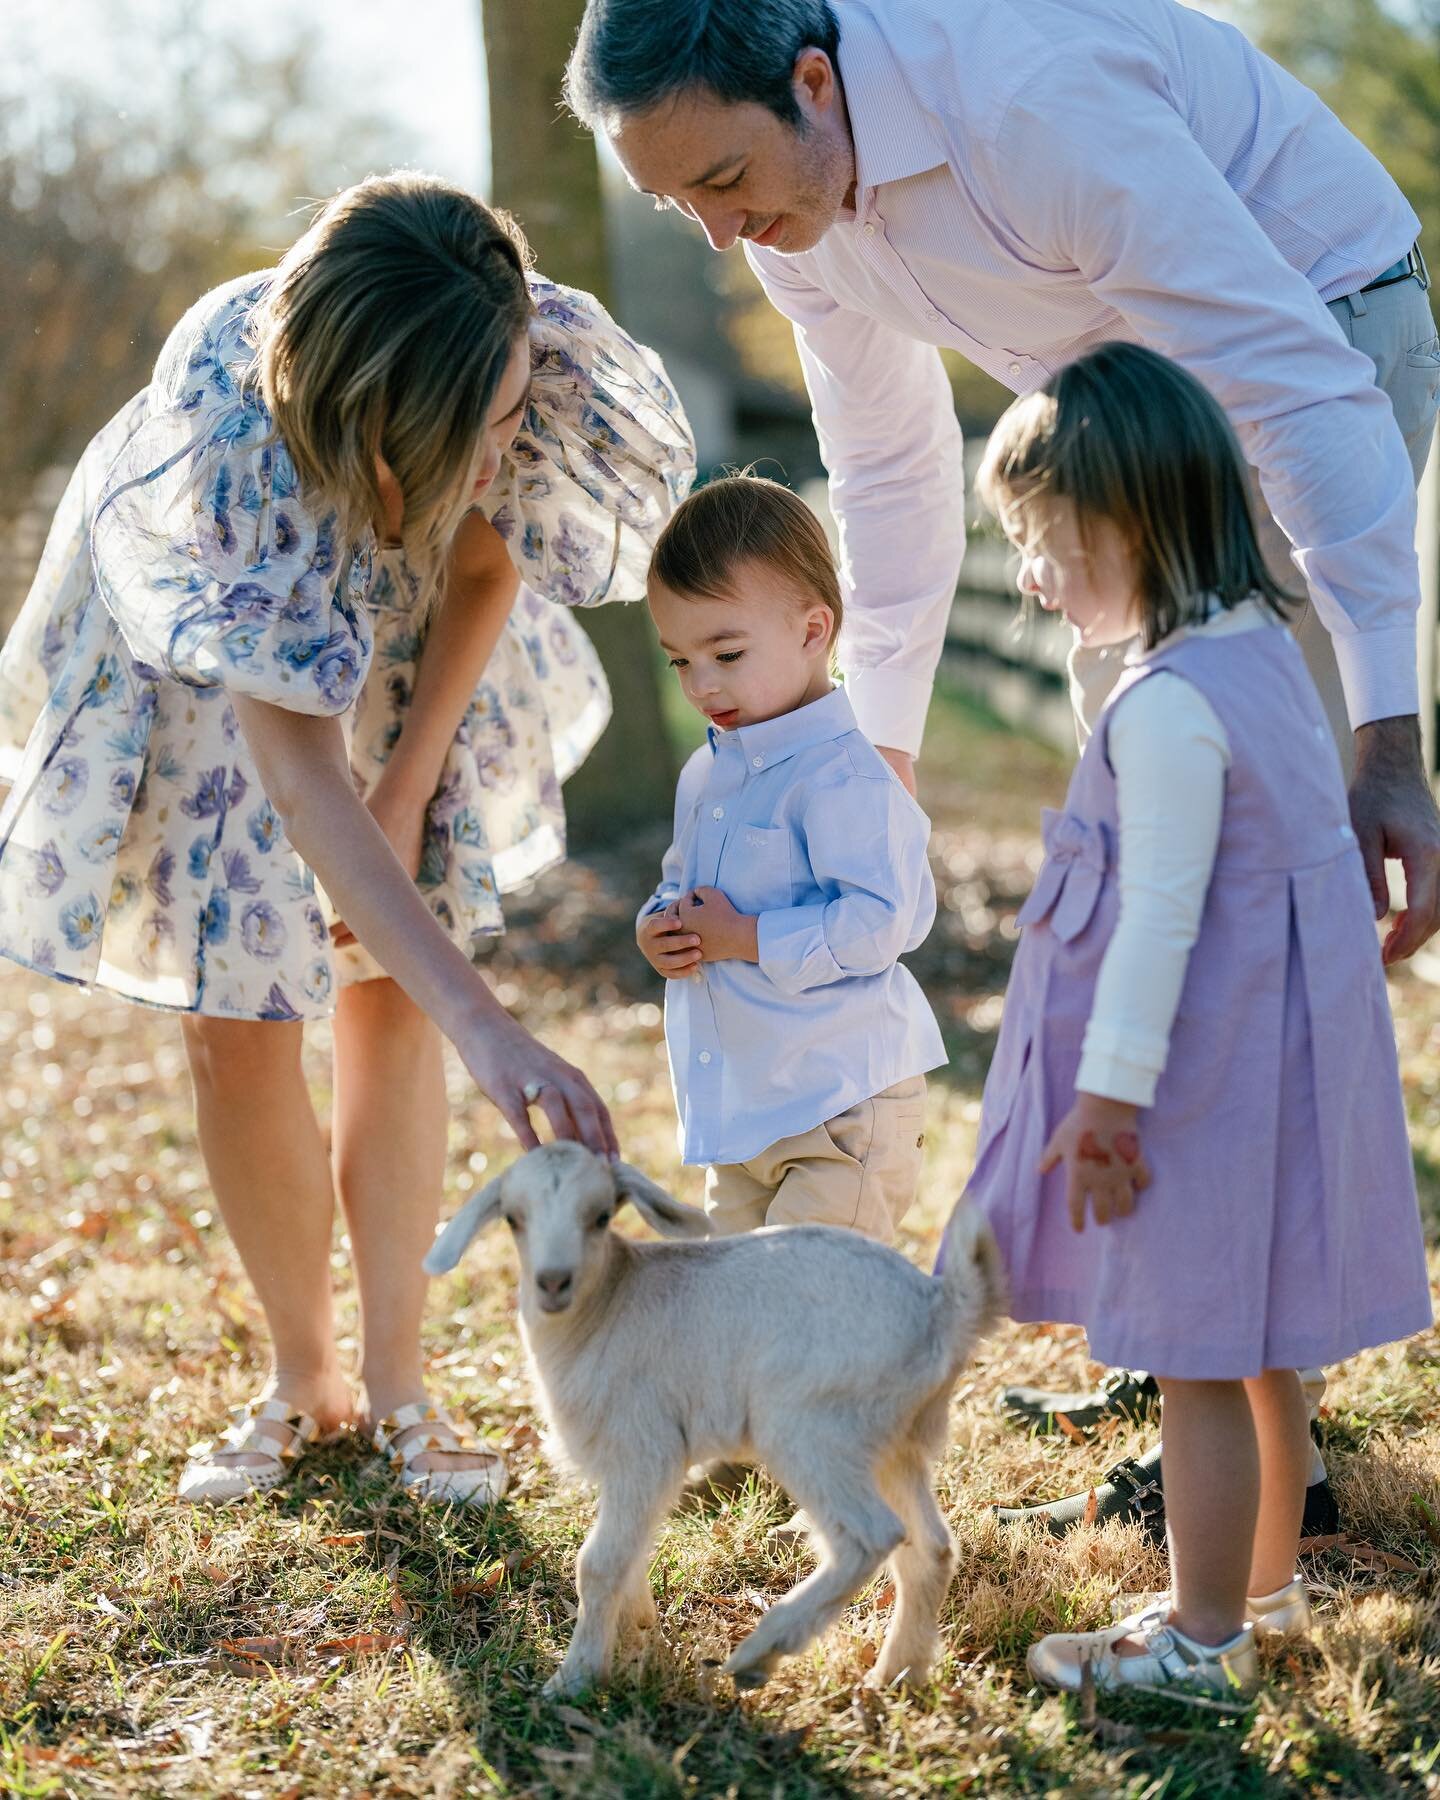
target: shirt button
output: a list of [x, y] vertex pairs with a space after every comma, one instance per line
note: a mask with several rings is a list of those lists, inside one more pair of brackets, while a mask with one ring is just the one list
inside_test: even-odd
[[1339, 835], [1342, 841], [1349, 842], [1354, 841], [1355, 835], [1353, 831], [1347, 824], [1339, 828]]
[[1021, 375], [1022, 371], [1022, 364], [1018, 361], [1012, 361], [1009, 365], [1009, 372], [1012, 377], [1017, 377]]
[[723, 806], [716, 805], [712, 810], [712, 817], [716, 820], [721, 820], [724, 816], [724, 810]]
[[1314, 727], [1314, 734], [1317, 741], [1324, 742], [1328, 735], [1327, 729], [1324, 726], [1318, 725]]
[[756, 755], [752, 757], [752, 766], [757, 769], [764, 767], [764, 757], [761, 755]]
[[941, 316], [939, 312], [933, 309], [927, 311], [926, 317], [932, 322], [938, 322]]
[[712, 1060], [710, 1051], [701, 1051], [698, 1056], [698, 1061], [703, 1065], [708, 1065]]
[[867, 237], [873, 237], [875, 230], [873, 223], [866, 223], [864, 227], [864, 232]]

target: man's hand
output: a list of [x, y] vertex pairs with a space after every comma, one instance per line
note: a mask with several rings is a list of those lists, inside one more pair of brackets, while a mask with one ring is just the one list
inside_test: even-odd
[[884, 746], [876, 746], [883, 759], [891, 766], [901, 783], [912, 798], [917, 796], [917, 789], [915, 771], [915, 757], [901, 750]]
[[1133, 1105], [1077, 1091], [1072, 1107], [1054, 1131], [1042, 1155], [1038, 1171], [1043, 1175], [1063, 1163], [1066, 1170], [1067, 1201], [1072, 1225], [1078, 1233], [1085, 1226], [1087, 1196], [1098, 1226], [1133, 1213], [1135, 1196], [1150, 1185], [1151, 1176], [1143, 1156], [1138, 1135], [1138, 1109]]
[[719, 889], [704, 887], [682, 894], [677, 904], [681, 926], [698, 935], [703, 959], [707, 962], [726, 960], [758, 961], [758, 923], [756, 917], [738, 912]]
[[666, 979], [684, 978], [694, 972], [702, 960], [699, 936], [688, 931], [679, 921], [677, 906], [673, 903], [662, 911], [642, 918], [637, 925], [637, 944], [651, 966]]
[[1440, 927], [1440, 817], [1423, 765], [1418, 718], [1412, 715], [1370, 722], [1355, 730], [1356, 768], [1349, 795], [1351, 818], [1364, 862], [1378, 921], [1384, 918], [1390, 905], [1384, 865], [1387, 858], [1400, 860], [1404, 869], [1406, 904], [1392, 924], [1382, 946], [1383, 961], [1389, 965], [1413, 955]]

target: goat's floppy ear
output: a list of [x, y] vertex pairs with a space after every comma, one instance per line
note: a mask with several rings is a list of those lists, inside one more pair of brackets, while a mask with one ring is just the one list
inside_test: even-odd
[[423, 1263], [424, 1270], [432, 1276], [446, 1273], [455, 1267], [473, 1236], [494, 1223], [498, 1217], [503, 1176], [497, 1176], [476, 1192], [452, 1218], [433, 1244]]
[[703, 1211], [675, 1199], [658, 1184], [628, 1163], [618, 1162], [613, 1165], [617, 1201], [631, 1201], [646, 1221], [660, 1234], [670, 1237], [704, 1237], [711, 1233], [710, 1221]]

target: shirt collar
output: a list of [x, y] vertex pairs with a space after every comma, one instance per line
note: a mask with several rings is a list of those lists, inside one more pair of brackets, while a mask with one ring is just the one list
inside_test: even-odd
[[734, 745], [751, 769], [763, 768], [805, 750], [833, 741], [859, 728], [845, 689], [836, 686], [817, 700], [769, 720], [724, 732], [708, 729], [709, 742], [716, 755]]
[[876, 20], [866, 6], [844, 0], [833, 6], [840, 24], [841, 35], [837, 59], [855, 153], [857, 196], [883, 183], [916, 175], [945, 164], [948, 160]]

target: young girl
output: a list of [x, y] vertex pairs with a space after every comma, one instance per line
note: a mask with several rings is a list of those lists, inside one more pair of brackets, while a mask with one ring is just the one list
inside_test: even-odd
[[820, 524], [798, 496], [772, 481], [735, 476], [710, 483], [680, 506], [657, 543], [649, 580], [650, 613], [687, 698], [709, 721], [708, 742], [686, 763], [677, 788], [674, 841], [663, 861], [661, 883], [636, 920], [639, 946], [666, 978], [666, 1033], [685, 1163], [706, 1165], [706, 1204], [716, 1231], [726, 1233], [779, 1224], [818, 1223], [850, 1227], [889, 1243], [915, 1196], [923, 1154], [925, 1073], [946, 1060], [939, 1028], [915, 979], [897, 958], [921, 944], [935, 916], [935, 891], [927, 860], [929, 822], [861, 731], [829, 669], [842, 606], [834, 564]]
[[[276, 269], [234, 281], [199, 301], [172, 332], [147, 389], [94, 440], [62, 502], [35, 585], [0, 660], [0, 732], [12, 789], [0, 819], [0, 952], [36, 970], [182, 1013], [202, 1149], [216, 1197], [265, 1311], [274, 1347], [270, 1382], [221, 1446], [194, 1454], [180, 1491], [212, 1502], [273, 1486], [316, 1435], [358, 1421], [419, 1497], [485, 1502], [503, 1490], [504, 1465], [427, 1400], [418, 1333], [447, 1142], [442, 1033], [527, 1146], [535, 1104], [557, 1132], [614, 1153], [609, 1115], [588, 1081], [507, 1017], [470, 959], [502, 922], [497, 894], [564, 854], [560, 782], [586, 754], [609, 713], [599, 664], [566, 607], [640, 595], [650, 542], [689, 482], [693, 454], [683, 414], [654, 356], [626, 339], [593, 300], [529, 275], [519, 232], [465, 192], [407, 173], [369, 180], [335, 198]], [[358, 1408], [336, 1354], [328, 1273], [335, 1189], [353, 1245], [363, 1329]], [[300, 1073], [302, 1025], [335, 1011], [334, 1167]]]
[[1183, 1682], [1220, 1689], [1255, 1676], [1254, 1628], [1305, 1626], [1309, 1607], [1294, 1566], [1309, 1462], [1306, 1408], [1296, 1371], [1427, 1328], [1432, 1316], [1397, 1064], [1372, 910], [1330, 731], [1255, 543], [1240, 452], [1221, 409], [1189, 374], [1138, 346], [1110, 345], [1080, 360], [1006, 412], [990, 441], [980, 485], [1022, 557], [1020, 587], [1096, 647], [1140, 634], [1142, 645], [1101, 715], [1059, 812], [1045, 816], [1046, 859], [1026, 905], [968, 1193], [994, 1225], [1008, 1265], [1015, 1318], [1083, 1323], [1095, 1358], [1155, 1370], [1162, 1392], [1172, 1592], [1107, 1631], [1047, 1636], [1030, 1649], [1030, 1673], [1046, 1685], [1078, 1690], [1087, 1663], [1099, 1688]]

